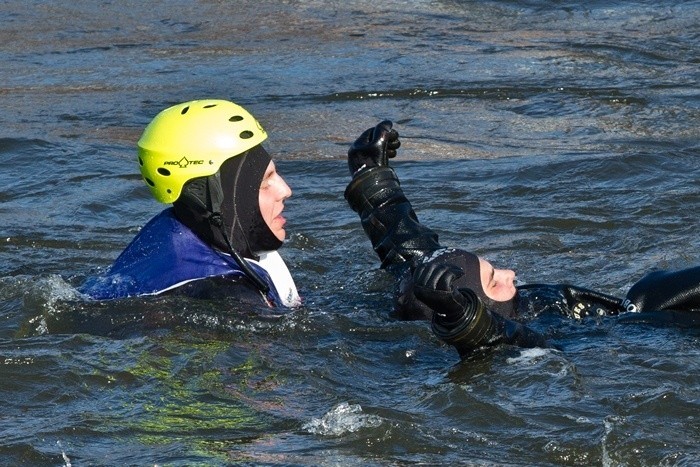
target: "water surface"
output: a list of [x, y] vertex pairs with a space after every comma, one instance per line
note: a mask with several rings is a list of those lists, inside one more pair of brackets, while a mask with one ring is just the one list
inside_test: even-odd
[[[532, 325], [549, 335], [563, 350], [501, 348], [462, 362], [432, 335], [426, 323], [398, 322], [390, 317], [392, 279], [381, 270], [359, 223], [341, 196], [349, 177], [345, 157], [348, 144], [365, 129], [386, 117], [395, 121], [404, 145], [394, 165], [421, 220], [435, 229], [445, 245], [465, 247], [501, 266], [515, 268], [521, 282], [569, 282], [619, 296], [648, 270], [698, 265], [698, 230], [700, 3], [625, 1], [355, 1], [175, 1], [166, 3], [6, 2], [0, 5], [0, 152], [4, 164], [0, 176], [0, 408], [0, 457], [5, 465], [393, 465], [418, 464], [603, 465], [693, 465], [700, 460], [699, 332], [695, 329], [623, 325], [613, 320], [572, 321], [546, 316]], [[163, 208], [151, 199], [137, 172], [134, 145], [147, 121], [168, 105], [200, 97], [229, 98], [247, 107], [270, 133], [266, 144], [295, 193], [287, 204], [289, 238], [282, 250], [306, 303], [299, 311], [280, 315], [240, 307], [234, 300], [210, 302], [168, 297], [95, 304], [83, 301], [74, 289], [85, 277], [107, 268], [145, 222]]]

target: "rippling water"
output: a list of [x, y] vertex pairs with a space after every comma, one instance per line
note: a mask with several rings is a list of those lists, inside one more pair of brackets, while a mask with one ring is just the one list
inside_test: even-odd
[[[700, 2], [516, 1], [199, 1], [94, 3], [79, 0], [71, 3], [10, 1], [0, 4], [0, 152], [4, 164], [0, 176], [0, 462], [4, 465], [392, 465], [415, 464], [603, 465], [694, 465], [700, 461], [700, 332], [696, 329], [624, 325], [612, 320], [576, 322], [545, 316], [532, 325], [551, 336], [563, 350], [502, 348], [460, 363], [455, 352], [433, 337], [426, 324], [391, 320], [391, 278], [381, 271], [356, 218], [341, 196], [348, 178], [344, 157], [350, 140], [385, 117], [396, 121], [404, 145], [395, 166], [421, 220], [437, 230], [443, 243], [471, 249], [500, 265], [515, 268], [521, 282], [570, 282], [619, 296], [649, 269], [698, 265], [698, 230]], [[208, 302], [169, 297], [98, 304], [82, 302], [74, 288], [87, 276], [108, 267], [141, 226], [160, 210], [138, 177], [133, 147], [147, 121], [167, 105], [204, 96], [231, 99], [246, 106], [269, 131], [268, 147], [295, 193], [287, 205], [289, 238], [282, 250], [306, 302], [302, 310], [279, 316], [239, 307], [234, 301]]]

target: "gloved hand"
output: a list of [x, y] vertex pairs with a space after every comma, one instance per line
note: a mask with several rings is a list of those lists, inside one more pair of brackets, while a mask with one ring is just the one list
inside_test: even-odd
[[467, 288], [455, 288], [455, 282], [465, 274], [462, 269], [449, 263], [429, 262], [418, 266], [414, 272], [414, 294], [422, 302], [432, 309], [435, 315], [434, 320], [446, 327], [455, 326], [465, 319], [471, 319], [474, 315], [477, 308], [481, 307], [481, 303], [473, 291]]
[[488, 311], [481, 301], [471, 289], [455, 287], [456, 282], [464, 273], [462, 269], [451, 264], [435, 261], [419, 265], [414, 272], [414, 295], [433, 310], [432, 330], [441, 339], [456, 348], [460, 355], [464, 356], [480, 347], [503, 343], [525, 347], [546, 347], [547, 343], [544, 337], [522, 324]]
[[397, 131], [392, 128], [392, 122], [386, 119], [374, 127], [366, 130], [360, 136], [351, 146], [348, 152], [348, 163], [351, 175], [355, 175], [361, 169], [379, 166], [388, 166], [388, 159], [396, 157], [397, 154], [396, 150], [400, 147], [399, 135]]
[[656, 271], [649, 273], [631, 287], [627, 294], [624, 304], [627, 311], [638, 312], [669, 310], [685, 311], [700, 310], [700, 267], [691, 268], [675, 271]]

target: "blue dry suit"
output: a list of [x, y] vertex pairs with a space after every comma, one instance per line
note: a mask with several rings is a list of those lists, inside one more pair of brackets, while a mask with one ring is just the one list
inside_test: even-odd
[[168, 208], [150, 220], [117, 259], [105, 275], [90, 278], [80, 287], [80, 292], [96, 300], [103, 300], [145, 295], [157, 295], [205, 279], [216, 278], [245, 285], [256, 293], [270, 305], [285, 305], [290, 303], [290, 296], [285, 296], [286, 300], [282, 299], [268, 271], [252, 260], [247, 260], [251, 266], [269, 287], [269, 291], [264, 298], [246, 278], [245, 274], [233, 258], [216, 250], [203, 241], [191, 230], [176, 218], [172, 208]]

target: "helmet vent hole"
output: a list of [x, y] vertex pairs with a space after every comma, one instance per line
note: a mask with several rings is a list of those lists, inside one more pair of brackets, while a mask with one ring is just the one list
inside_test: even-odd
[[157, 171], [158, 173], [164, 176], [170, 176], [171, 174], [171, 172], [167, 169], [160, 167], [162, 168], [158, 168]]
[[241, 116], [236, 115], [229, 118], [229, 121], [232, 122], [238, 122], [243, 120], [243, 117]]
[[151, 180], [148, 178], [144, 178], [144, 179], [148, 185], [151, 185], [149, 186], [155, 187], [155, 183]]
[[183, 108], [181, 112], [182, 115], [186, 114], [188, 112], [189, 108], [189, 106], [188, 106], [184, 108]]
[[142, 166], [144, 165], [143, 159], [140, 157], [138, 157], [139, 165]]
[[241, 139], [248, 139], [254, 136], [253, 132], [249, 131], [243, 131], [239, 135]]
[[209, 108], [216, 107], [217, 104], [207, 104], [209, 105], [205, 105], [204, 108]]

